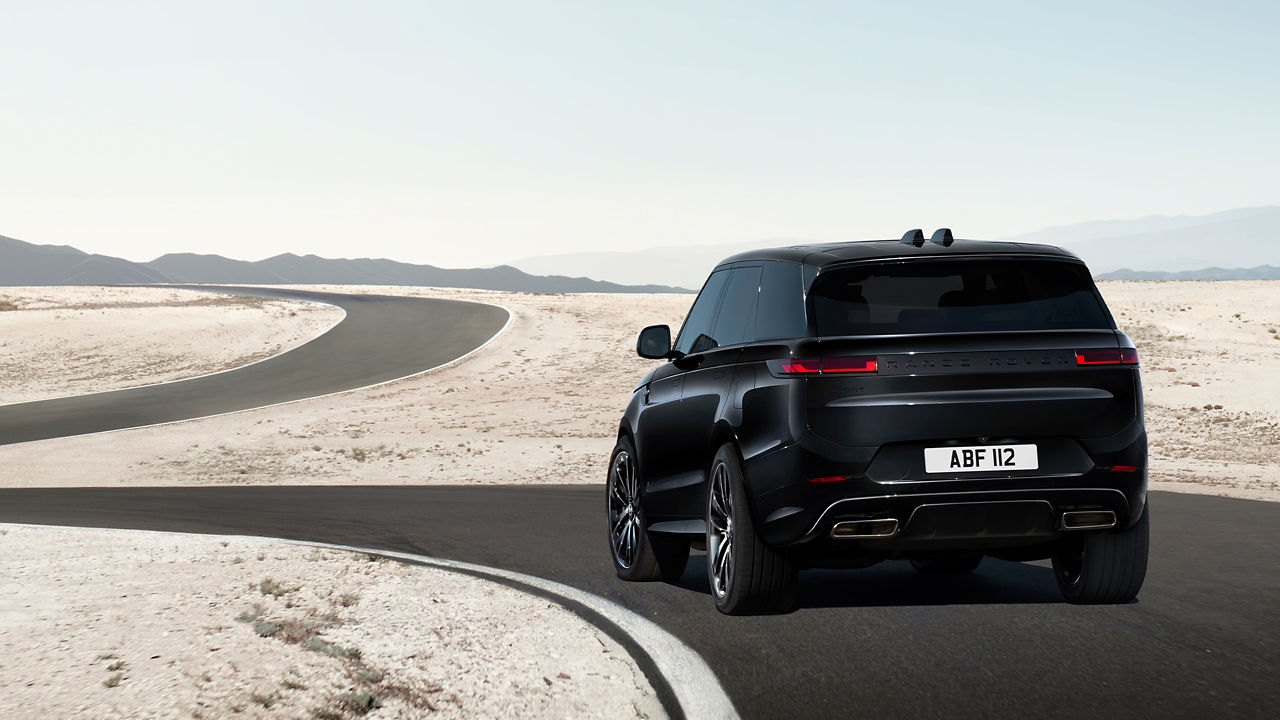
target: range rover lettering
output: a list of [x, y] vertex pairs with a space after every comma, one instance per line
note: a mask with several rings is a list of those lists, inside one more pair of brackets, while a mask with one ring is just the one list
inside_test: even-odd
[[986, 556], [1015, 561], [1050, 559], [1061, 594], [1072, 603], [1123, 603], [1136, 597], [1145, 576], [1148, 546], [1147, 447], [1136, 345], [1116, 326], [1083, 261], [1056, 246], [957, 240], [944, 228], [927, 241], [919, 229], [893, 240], [786, 247], [741, 253], [718, 264], [703, 286], [673, 342], [668, 326], [646, 327], [636, 343], [641, 357], [666, 360], [640, 380], [622, 417], [607, 477], [608, 541], [616, 572], [624, 580], [674, 579], [683, 573], [692, 548], [706, 551], [708, 580], [718, 609], [731, 614], [781, 612], [794, 605], [799, 568], [862, 568], [886, 560], [904, 560], [923, 573], [971, 573]]

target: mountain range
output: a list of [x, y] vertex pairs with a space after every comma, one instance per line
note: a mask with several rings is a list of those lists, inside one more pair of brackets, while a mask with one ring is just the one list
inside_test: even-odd
[[[1280, 205], [1232, 210], [1201, 216], [1152, 216], [1130, 220], [1091, 221], [998, 239], [1010, 241], [1056, 245], [1075, 252], [1103, 277], [1132, 277], [1132, 273], [1172, 274], [1205, 272], [1215, 279], [1279, 278], [1265, 266], [1280, 266], [1280, 243], [1272, 239], [1280, 224]], [[624, 283], [644, 281], [694, 288], [699, 287], [712, 267], [724, 257], [753, 248], [799, 244], [796, 240], [758, 240], [723, 245], [659, 247], [630, 252], [588, 252], [532, 257], [511, 263], [526, 272], [558, 272]], [[957, 238], [971, 237], [961, 228], [952, 228]], [[870, 238], [854, 236], [850, 240]]]
[[1104, 280], [1280, 280], [1280, 267], [1267, 265], [1250, 268], [1227, 269], [1216, 267], [1212, 267], [1195, 270], [1177, 272], [1155, 271], [1142, 271], [1122, 269], [1103, 274], [1098, 278]]
[[[236, 260], [216, 255], [172, 253], [143, 264], [105, 255], [86, 253], [69, 246], [38, 245], [0, 236], [0, 285], [60, 285], [161, 283], [333, 284], [408, 285], [539, 292], [684, 292], [700, 287], [710, 269], [723, 258], [748, 249], [802, 243], [796, 240], [760, 240], [708, 246], [667, 246], [627, 252], [586, 252], [532, 257], [491, 268], [451, 269], [379, 259], [334, 259], [288, 253], [257, 261]], [[1010, 241], [1058, 245], [1079, 254], [1102, 279], [1280, 279], [1280, 243], [1272, 238], [1280, 222], [1280, 205], [1238, 209], [1200, 216], [1151, 216], [1137, 219], [1084, 222], [999, 239]], [[964, 238], [963, 228], [952, 228], [958, 237]]]
[[383, 259], [331, 259], [310, 255], [284, 254], [254, 262], [231, 259], [216, 255], [167, 254], [145, 264], [114, 257], [86, 253], [70, 246], [38, 245], [0, 236], [0, 286], [129, 284], [150, 283], [305, 284], [407, 285], [535, 292], [689, 292], [677, 287], [649, 284], [628, 285], [565, 275], [533, 275], [507, 265], [489, 268], [451, 269], [404, 263]]
[[[1058, 245], [1074, 252], [1087, 262], [1093, 272], [1106, 274], [1123, 268], [1135, 271], [1176, 273], [1211, 268], [1253, 268], [1260, 265], [1280, 265], [1280, 246], [1273, 238], [1280, 223], [1280, 205], [1230, 210], [1201, 216], [1150, 216], [1139, 219], [1090, 222], [1052, 228], [1003, 239], [1012, 241]], [[1248, 270], [1240, 270], [1241, 279], [1247, 279]]]

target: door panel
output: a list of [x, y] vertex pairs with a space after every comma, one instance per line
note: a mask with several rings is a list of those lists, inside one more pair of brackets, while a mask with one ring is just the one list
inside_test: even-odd
[[655, 514], [675, 516], [698, 516], [705, 496], [706, 473], [715, 449], [712, 445], [716, 423], [731, 405], [730, 392], [734, 378], [734, 366], [741, 354], [741, 344], [753, 341], [761, 271], [759, 265], [733, 268], [709, 331], [702, 333], [707, 350], [686, 357], [681, 363], [690, 368], [685, 375], [678, 412], [669, 439], [669, 454], [663, 461], [664, 480], [650, 485], [645, 507]]
[[648, 485], [661, 482], [675, 472], [673, 446], [678, 444], [680, 405], [685, 373], [678, 371], [660, 379], [652, 381], [647, 389], [640, 392], [647, 394], [638, 418], [635, 431], [638, 453], [640, 458], [639, 469], [642, 483]]
[[733, 377], [732, 364], [741, 351], [736, 348], [707, 352], [698, 368], [685, 373], [679, 409], [673, 423], [668, 448], [666, 481], [649, 487], [651, 496], [646, 498], [646, 508], [655, 513], [673, 516], [695, 516], [701, 514], [707, 468], [711, 459], [710, 445], [714, 427], [724, 408]]
[[[691, 366], [672, 362], [657, 369], [647, 388], [640, 391], [645, 394], [635, 429], [641, 485], [648, 515], [657, 512], [648, 499], [652, 487], [662, 488], [670, 483], [672, 475], [680, 471], [680, 459], [685, 453], [686, 439], [681, 436], [684, 426], [681, 417], [680, 404], [686, 372]], [[730, 270], [717, 270], [711, 274], [692, 306], [677, 338], [675, 348], [688, 353], [699, 337], [710, 337], [721, 297], [731, 274]]]

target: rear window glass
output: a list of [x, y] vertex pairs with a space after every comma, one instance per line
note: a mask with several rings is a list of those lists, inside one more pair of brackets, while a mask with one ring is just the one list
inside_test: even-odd
[[810, 308], [816, 336], [826, 336], [1071, 329], [1111, 329], [1111, 325], [1086, 268], [1080, 264], [1048, 260], [950, 260], [945, 262], [923, 261], [859, 265], [822, 272], [810, 292]]

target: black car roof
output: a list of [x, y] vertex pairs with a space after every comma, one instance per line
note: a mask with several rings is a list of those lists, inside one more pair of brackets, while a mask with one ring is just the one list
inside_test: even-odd
[[957, 239], [948, 248], [928, 241], [918, 247], [895, 240], [876, 240], [799, 245], [753, 250], [733, 255], [717, 265], [756, 260], [779, 260], [799, 263], [820, 268], [825, 266], [849, 261], [867, 259], [893, 259], [929, 256], [942, 258], [956, 256], [984, 254], [1028, 254], [1057, 256], [1066, 259], [1080, 260], [1076, 255], [1057, 246], [999, 241], [982, 241]]

